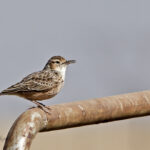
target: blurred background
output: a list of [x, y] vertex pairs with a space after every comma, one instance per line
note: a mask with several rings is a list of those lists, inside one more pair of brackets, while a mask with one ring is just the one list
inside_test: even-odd
[[[0, 79], [0, 91], [19, 81], [28, 74], [42, 69], [50, 57], [55, 55], [59, 55], [63, 56], [67, 59], [76, 59], [77, 63], [68, 67], [65, 85], [59, 94], [51, 100], [43, 101], [43, 104], [50, 105], [94, 98], [139, 91], [150, 89], [150, 71], [149, 67], [150, 61], [150, 1], [146, 0], [84, 0], [28, 0], [24, 1], [16, 0], [2, 0], [0, 3], [0, 66], [1, 70]], [[150, 146], [150, 117], [144, 117], [140, 118], [132, 119], [77, 128], [61, 130], [38, 134], [33, 142], [31, 150], [47, 150], [51, 149], [60, 150], [97, 150], [101, 149], [106, 150], [149, 150]], [[1, 138], [5, 137], [16, 118], [23, 112], [34, 105], [31, 102], [15, 96], [4, 96], [0, 98], [0, 134]], [[2, 148], [4, 141], [0, 140], [0, 148]]]

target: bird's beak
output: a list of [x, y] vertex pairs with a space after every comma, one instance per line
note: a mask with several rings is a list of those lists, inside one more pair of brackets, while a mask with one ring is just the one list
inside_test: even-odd
[[67, 65], [77, 62], [76, 61], [76, 60], [69, 60], [64, 63]]

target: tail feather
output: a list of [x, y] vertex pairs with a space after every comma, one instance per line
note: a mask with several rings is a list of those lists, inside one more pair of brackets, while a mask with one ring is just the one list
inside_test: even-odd
[[6, 93], [0, 92], [0, 96], [3, 95], [7, 94]]
[[6, 95], [8, 94], [2, 91], [1, 93], [0, 91], [0, 96], [5, 95]]
[[0, 96], [3, 95], [8, 95], [14, 93], [14, 91], [13, 90], [5, 89], [7, 90], [2, 90], [4, 91], [0, 92]]

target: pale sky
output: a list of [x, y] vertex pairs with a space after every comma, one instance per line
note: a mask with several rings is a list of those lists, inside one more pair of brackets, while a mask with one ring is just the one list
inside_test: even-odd
[[[1, 70], [0, 83], [0, 91], [19, 81], [28, 74], [42, 69], [49, 58], [55, 55], [60, 55], [68, 59], [74, 59], [78, 62], [68, 67], [65, 85], [61, 92], [55, 97], [50, 100], [44, 101], [42, 103], [49, 105], [74, 101], [79, 100], [84, 100], [93, 98], [133, 92], [150, 89], [150, 71], [149, 67], [150, 61], [150, 8], [149, 10], [150, 1], [142, 0], [112, 0], [49, 0], [28, 0], [24, 1], [16, 0], [2, 0], [0, 3], [0, 66]], [[20, 114], [33, 105], [31, 102], [15, 96], [4, 96], [0, 98], [0, 119], [7, 119], [12, 117], [11, 122], [13, 122]]]

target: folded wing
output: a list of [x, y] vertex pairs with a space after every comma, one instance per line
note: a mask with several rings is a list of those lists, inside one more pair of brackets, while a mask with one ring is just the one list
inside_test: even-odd
[[2, 91], [0, 94], [12, 94], [18, 92], [35, 91], [44, 91], [48, 90], [52, 88], [61, 82], [61, 78], [58, 73], [54, 72], [47, 72], [39, 71], [41, 72], [36, 72], [31, 74], [26, 77], [20, 82], [11, 86], [8, 88]]

